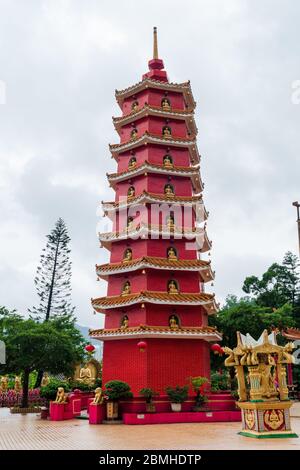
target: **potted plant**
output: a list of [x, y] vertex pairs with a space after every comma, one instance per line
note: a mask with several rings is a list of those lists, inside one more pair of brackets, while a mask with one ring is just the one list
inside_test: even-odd
[[201, 411], [207, 401], [207, 397], [205, 392], [205, 388], [206, 386], [209, 382], [207, 378], [202, 376], [198, 376], [196, 377], [191, 377], [191, 383], [193, 390], [196, 395], [195, 405], [193, 409], [195, 411]]
[[171, 403], [171, 407], [172, 411], [179, 412], [180, 412], [182, 407], [182, 403], [187, 400], [188, 396], [188, 389], [189, 387], [187, 385], [182, 387], [177, 385], [176, 387], [167, 387], [166, 392], [169, 398]]
[[139, 394], [145, 398], [146, 400], [146, 412], [150, 413], [154, 413], [156, 410], [154, 402], [153, 404], [153, 399], [154, 397], [159, 395], [159, 393], [150, 388], [144, 388], [140, 390]]
[[107, 419], [118, 419], [118, 400], [131, 398], [134, 396], [130, 390], [130, 386], [125, 382], [118, 380], [113, 380], [105, 383], [105, 396], [107, 400]]

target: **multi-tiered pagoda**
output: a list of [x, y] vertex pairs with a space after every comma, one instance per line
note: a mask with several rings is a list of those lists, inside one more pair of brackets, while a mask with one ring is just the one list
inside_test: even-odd
[[104, 342], [103, 363], [103, 383], [113, 379], [123, 380], [129, 384], [136, 396], [142, 387], [150, 387], [162, 393], [167, 386], [184, 385], [191, 376], [210, 376], [209, 342], [221, 340], [220, 335], [214, 328], [208, 326], [208, 316], [216, 312], [215, 296], [205, 292], [204, 285], [214, 278], [210, 262], [201, 259], [202, 253], [209, 251], [211, 245], [205, 230], [207, 214], [202, 199], [203, 186], [199, 170], [200, 157], [197, 148], [196, 139], [197, 129], [194, 118], [195, 103], [189, 82], [177, 84], [169, 82], [162, 60], [158, 58], [156, 29], [154, 29], [154, 50], [153, 59], [149, 61], [149, 72], [145, 74], [140, 82], [115, 94], [123, 115], [112, 119], [121, 142], [110, 146], [110, 150], [117, 163], [117, 172], [108, 175], [109, 184], [115, 191], [115, 201], [103, 203], [104, 214], [112, 220], [113, 227], [111, 233], [99, 233], [101, 245], [110, 252], [110, 263], [96, 266], [97, 277], [108, 282], [107, 296], [91, 300], [94, 310], [105, 314], [105, 328], [91, 332], [91, 336]]

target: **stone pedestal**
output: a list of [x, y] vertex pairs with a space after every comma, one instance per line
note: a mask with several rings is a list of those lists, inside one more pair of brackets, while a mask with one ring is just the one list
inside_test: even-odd
[[264, 438], [299, 437], [291, 430], [290, 421], [290, 407], [292, 406], [292, 402], [288, 401], [264, 401], [252, 402], [239, 402], [237, 403], [242, 412], [242, 430], [239, 434], [247, 437]]
[[60, 421], [66, 419], [64, 418], [65, 410], [65, 404], [60, 403], [50, 402], [50, 419], [53, 421]]
[[94, 404], [90, 403], [89, 406], [89, 423], [92, 424], [102, 424], [102, 423], [105, 418], [105, 405]]

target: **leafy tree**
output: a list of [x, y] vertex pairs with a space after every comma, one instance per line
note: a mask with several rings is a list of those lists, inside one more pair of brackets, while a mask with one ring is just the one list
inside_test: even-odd
[[47, 242], [40, 259], [40, 264], [37, 269], [37, 273], [34, 281], [36, 286], [37, 292], [39, 299], [39, 305], [29, 310], [33, 317], [40, 321], [41, 319], [46, 321], [55, 316], [74, 313], [74, 307], [71, 307], [70, 299], [71, 291], [71, 262], [69, 258], [70, 251], [69, 246], [70, 238], [64, 221], [60, 217], [55, 225], [55, 227], [47, 237]]
[[0, 366], [1, 373], [22, 373], [23, 391], [22, 407], [28, 407], [28, 399], [29, 377], [31, 372], [35, 370], [46, 370], [53, 374], [62, 373], [67, 375], [72, 373], [74, 366], [84, 357], [84, 339], [76, 329], [73, 322], [65, 320], [67, 327], [59, 331], [56, 319], [41, 323], [36, 322], [32, 319], [25, 319], [14, 312], [10, 313], [5, 308], [0, 311], [0, 339], [4, 341], [6, 345], [6, 364]]
[[300, 299], [299, 292], [300, 286], [299, 265], [298, 258], [290, 252], [287, 252], [284, 257], [282, 264], [273, 263], [262, 276], [261, 278], [254, 276], [250, 276], [245, 279], [243, 287], [244, 292], [251, 295], [260, 306], [276, 308], [281, 307], [286, 303], [290, 303], [294, 310], [299, 304]]

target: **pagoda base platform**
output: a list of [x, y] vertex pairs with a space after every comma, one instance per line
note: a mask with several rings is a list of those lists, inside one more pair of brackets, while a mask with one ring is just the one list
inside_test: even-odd
[[[237, 411], [235, 400], [230, 393], [223, 392], [225, 393], [211, 393], [207, 396], [208, 400], [205, 411]], [[129, 400], [119, 402], [120, 415], [127, 413], [146, 413], [146, 408], [145, 399], [139, 396]], [[162, 395], [154, 399], [153, 403], [155, 404], [156, 413], [167, 413], [171, 412], [171, 405], [168, 397]], [[195, 397], [193, 396], [188, 398], [188, 400], [182, 404], [182, 412], [192, 412], [195, 405]]]
[[123, 413], [123, 423], [127, 425], [136, 425], [157, 424], [180, 423], [189, 423], [212, 422], [237, 422], [241, 421], [241, 413], [238, 409], [234, 411], [221, 411], [183, 412], [148, 413]]

